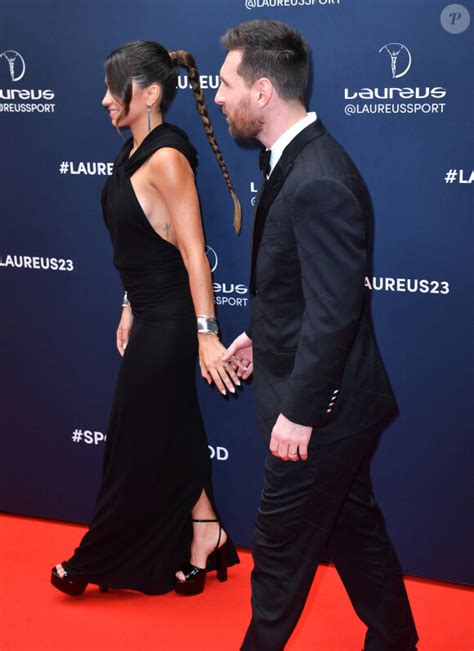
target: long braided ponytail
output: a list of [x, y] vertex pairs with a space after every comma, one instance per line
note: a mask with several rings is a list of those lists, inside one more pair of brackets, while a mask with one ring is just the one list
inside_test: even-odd
[[203, 93], [199, 79], [199, 75], [194, 58], [188, 51], [181, 50], [170, 52], [170, 56], [174, 65], [184, 67], [187, 71], [190, 85], [194, 95], [197, 109], [204, 127], [207, 138], [219, 164], [223, 176], [226, 182], [234, 203], [234, 228], [237, 234], [241, 231], [241, 206], [235, 191], [226, 165], [216, 139], [205, 102]]

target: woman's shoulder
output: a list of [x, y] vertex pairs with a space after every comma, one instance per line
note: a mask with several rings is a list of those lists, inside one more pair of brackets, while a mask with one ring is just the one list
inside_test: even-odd
[[160, 150], [165, 149], [178, 150], [186, 159], [194, 172], [198, 164], [197, 153], [185, 132], [176, 126], [166, 123], [162, 123], [148, 134], [139, 147], [127, 161], [126, 166], [127, 171], [130, 175], [143, 163], [151, 158], [162, 158], [157, 154]]
[[196, 169], [198, 162], [197, 151], [190, 141], [188, 136], [185, 131], [175, 125], [165, 122], [157, 129], [157, 148], [169, 148], [177, 150], [186, 157], [192, 168], [194, 171]]
[[161, 193], [166, 194], [170, 191], [173, 195], [180, 196], [184, 196], [189, 183], [195, 184], [195, 176], [194, 171], [191, 167], [186, 156], [184, 156], [180, 150], [174, 147], [162, 147], [154, 152], [149, 158], [147, 164], [147, 174], [150, 185], [154, 187]]

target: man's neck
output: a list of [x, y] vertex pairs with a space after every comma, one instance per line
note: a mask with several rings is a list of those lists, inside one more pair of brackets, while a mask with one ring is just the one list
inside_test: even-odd
[[307, 113], [306, 109], [302, 104], [298, 103], [279, 102], [266, 114], [264, 125], [258, 139], [267, 149], [271, 149], [273, 145], [278, 139], [284, 133], [296, 123], [306, 117]]

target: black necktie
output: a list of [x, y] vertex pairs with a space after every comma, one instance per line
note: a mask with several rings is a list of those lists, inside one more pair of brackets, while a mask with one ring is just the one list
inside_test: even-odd
[[265, 148], [261, 148], [259, 156], [259, 165], [266, 178], [270, 172], [270, 164], [271, 150]]

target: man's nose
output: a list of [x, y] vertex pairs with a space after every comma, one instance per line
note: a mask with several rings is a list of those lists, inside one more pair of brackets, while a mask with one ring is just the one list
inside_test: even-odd
[[216, 104], [221, 105], [223, 104], [223, 99], [221, 90], [222, 88], [222, 84], [221, 84], [218, 89], [215, 96], [214, 100]]

